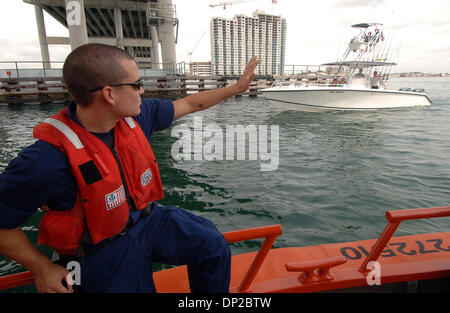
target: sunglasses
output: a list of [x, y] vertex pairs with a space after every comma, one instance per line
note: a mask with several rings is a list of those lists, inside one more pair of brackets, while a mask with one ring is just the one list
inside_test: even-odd
[[[107, 86], [113, 87], [124, 86], [128, 85], [133, 87], [137, 90], [141, 90], [139, 89], [142, 88], [144, 84], [142, 79], [139, 79], [138, 81], [131, 83], [126, 83], [112, 84]], [[99, 87], [89, 90], [89, 92], [95, 92], [103, 89], [106, 86], [101, 86], [103, 87]]]

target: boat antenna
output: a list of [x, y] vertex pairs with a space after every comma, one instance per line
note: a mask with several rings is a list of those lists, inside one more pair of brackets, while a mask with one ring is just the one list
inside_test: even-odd
[[[382, 76], [383, 81], [386, 81], [386, 76], [389, 68], [392, 67], [393, 64], [389, 65], [386, 65], [381, 68], [380, 73], [381, 78]], [[390, 52], [387, 56], [389, 61], [393, 61], [394, 57], [395, 51], [390, 51]]]
[[[390, 76], [390, 73], [392, 69], [393, 65], [393, 63], [389, 68], [389, 72], [388, 72], [386, 77], [385, 82], [387, 82]], [[396, 62], [397, 62], [399, 55], [400, 50], [398, 47], [396, 56], [395, 61]]]
[[[374, 61], [377, 62], [385, 62], [386, 60], [387, 59], [383, 59], [383, 55], [385, 54], [387, 45], [387, 41], [385, 41], [382, 43], [382, 47], [379, 47], [378, 50], [376, 57]], [[386, 69], [384, 68], [386, 67], [382, 67], [380, 71], [381, 72]], [[382, 31], [382, 29], [379, 34], [381, 40]], [[382, 76], [382, 75], [380, 72], [380, 76]], [[384, 36], [383, 34], [383, 38], [384, 40]]]
[[[386, 54], [384, 56], [382, 60], [385, 62], [391, 59], [393, 55], [391, 51], [392, 42], [394, 41], [395, 34], [395, 30], [394, 32], [391, 39], [390, 40], [388, 49], [386, 50]], [[387, 66], [384, 72], [386, 72], [383, 75], [386, 73], [387, 69]], [[389, 59], [388, 57], [389, 55]], [[381, 76], [381, 73], [380, 74]]]
[[[393, 64], [389, 67], [389, 71], [383, 75], [387, 76], [385, 77], [385, 81], [386, 83], [389, 79], [390, 73], [394, 64]], [[392, 63], [396, 63], [398, 59], [400, 50], [400, 47], [397, 48], [397, 49], [395, 58], [392, 59]], [[394, 29], [391, 42], [390, 43], [388, 51], [390, 49], [392, 42], [396, 34], [396, 28], [394, 24]], [[392, 58], [392, 55], [391, 56]]]

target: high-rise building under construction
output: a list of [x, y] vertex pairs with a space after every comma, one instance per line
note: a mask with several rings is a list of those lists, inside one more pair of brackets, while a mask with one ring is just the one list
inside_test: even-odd
[[286, 32], [286, 20], [280, 16], [267, 14], [261, 11], [255, 11], [252, 17], [241, 15], [236, 15], [232, 20], [228, 19], [216, 17], [211, 20], [211, 54], [212, 72], [217, 75], [241, 75], [248, 61], [254, 56], [258, 56], [260, 63], [256, 71], [257, 75], [282, 75], [285, 62]]

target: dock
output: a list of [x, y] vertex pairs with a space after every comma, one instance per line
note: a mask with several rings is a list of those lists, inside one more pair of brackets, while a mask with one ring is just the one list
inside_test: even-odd
[[[39, 77], [37, 78], [27, 77], [21, 78], [0, 78], [0, 103], [11, 105], [20, 105], [32, 103], [46, 104], [63, 102], [66, 103], [73, 100], [64, 85], [62, 77]], [[144, 84], [144, 93], [143, 97], [150, 98], [165, 98], [176, 99], [181, 98], [193, 93], [230, 86], [236, 82], [238, 78], [226, 78], [218, 76], [205, 77], [193, 76], [166, 76], [164, 77], [142, 77]], [[236, 96], [246, 96], [255, 97], [260, 94], [260, 89], [268, 88], [273, 82], [264, 78], [263, 80], [255, 80], [247, 91], [239, 94]]]

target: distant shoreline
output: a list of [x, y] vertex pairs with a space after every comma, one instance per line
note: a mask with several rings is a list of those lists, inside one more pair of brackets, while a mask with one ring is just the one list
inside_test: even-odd
[[411, 72], [407, 73], [395, 73], [390, 75], [390, 77], [450, 77], [450, 73], [428, 73], [414, 72]]

